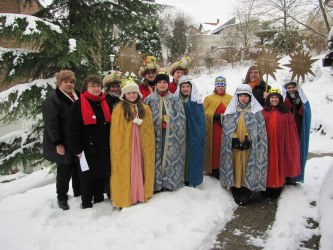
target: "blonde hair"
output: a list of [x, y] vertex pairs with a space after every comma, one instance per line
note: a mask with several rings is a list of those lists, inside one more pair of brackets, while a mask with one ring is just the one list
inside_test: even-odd
[[56, 86], [58, 87], [61, 82], [61, 81], [66, 80], [73, 80], [75, 82], [76, 79], [75, 76], [74, 72], [70, 70], [62, 70], [55, 74], [56, 80]]

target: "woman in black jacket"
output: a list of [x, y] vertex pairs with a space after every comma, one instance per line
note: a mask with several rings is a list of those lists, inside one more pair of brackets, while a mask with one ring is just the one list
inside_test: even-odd
[[69, 210], [67, 191], [68, 193], [70, 180], [72, 177], [72, 184], [73, 192], [75, 197], [80, 196], [81, 193], [78, 170], [78, 165], [76, 161], [75, 156], [71, 151], [69, 145], [68, 125], [70, 109], [74, 101], [78, 99], [79, 93], [74, 90], [75, 80], [75, 76], [73, 72], [69, 70], [62, 70], [56, 74], [56, 89], [44, 100], [42, 107], [42, 111], [44, 123], [43, 154], [44, 158], [52, 162], [56, 162], [57, 168], [56, 185], [58, 204], [61, 209], [65, 210]]
[[272, 87], [268, 85], [266, 91], [266, 83], [262, 78], [262, 74], [259, 69], [258, 66], [251, 66], [247, 72], [246, 77], [244, 83], [250, 85], [252, 89], [252, 93], [256, 99], [261, 105], [263, 107], [264, 107], [266, 98], [268, 96], [268, 92], [271, 88]]
[[84, 82], [82, 92], [79, 100], [74, 103], [71, 109], [69, 127], [70, 145], [73, 152], [80, 160], [80, 178], [82, 193], [82, 208], [90, 208], [93, 206], [92, 201], [96, 203], [104, 201], [104, 187], [110, 172], [110, 157], [109, 138], [110, 134], [111, 108], [105, 100], [105, 95], [102, 91], [102, 80], [96, 76], [89, 76]]

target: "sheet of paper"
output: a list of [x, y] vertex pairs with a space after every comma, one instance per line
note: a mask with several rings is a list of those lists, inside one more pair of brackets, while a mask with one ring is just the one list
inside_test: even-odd
[[89, 169], [89, 168], [85, 155], [84, 151], [83, 150], [82, 155], [80, 159], [80, 165], [82, 172], [90, 170]]

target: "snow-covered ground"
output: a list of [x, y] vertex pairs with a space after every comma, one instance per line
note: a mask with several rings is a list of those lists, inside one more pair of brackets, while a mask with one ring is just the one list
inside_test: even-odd
[[[234, 202], [230, 193], [221, 188], [218, 181], [210, 177], [205, 177], [203, 184], [196, 189], [185, 187], [175, 192], [157, 193], [148, 203], [136, 205], [119, 211], [114, 209], [108, 199], [90, 209], [80, 209], [80, 198], [74, 198], [71, 191], [69, 202], [71, 209], [67, 211], [60, 210], [57, 206], [54, 173], [49, 172], [48, 166], [29, 175], [18, 173], [14, 175], [0, 177], [0, 218], [1, 224], [0, 235], [1, 249], [62, 249], [160, 249], [209, 249], [213, 247], [217, 235], [233, 217], [233, 212], [237, 206]], [[274, 224], [261, 242], [265, 249], [302, 249], [299, 242], [309, 239], [314, 234], [321, 234], [320, 249], [333, 249], [333, 188], [333, 157], [324, 157], [310, 159], [307, 164], [305, 183], [294, 187], [288, 187], [284, 189], [278, 202], [278, 208]], [[333, 108], [332, 68], [321, 68], [321, 62], [317, 61], [312, 69], [316, 76], [308, 76], [302, 86], [311, 103], [312, 111], [312, 131], [310, 141], [310, 151], [317, 153], [333, 153], [333, 125], [331, 116]], [[231, 95], [245, 76], [247, 66], [225, 67], [210, 75], [202, 75], [193, 80], [204, 97], [212, 92], [214, 79], [218, 74], [227, 77], [228, 91]], [[290, 77], [289, 68], [277, 71], [277, 82], [269, 79], [269, 83], [276, 87]], [[320, 223], [319, 229], [310, 229], [307, 221], [309, 217]], [[283, 58], [280, 63], [288, 63], [288, 58]]]

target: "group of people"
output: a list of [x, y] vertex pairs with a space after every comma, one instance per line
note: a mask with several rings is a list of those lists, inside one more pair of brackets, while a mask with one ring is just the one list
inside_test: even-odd
[[[284, 87], [283, 96], [265, 84], [258, 68], [254, 66], [249, 69], [244, 83], [238, 87], [233, 96], [226, 93], [227, 82], [225, 77], [220, 76], [215, 79], [214, 92], [203, 100], [196, 86], [188, 75], [188, 62], [183, 59], [172, 64], [167, 72], [159, 67], [152, 56], [140, 69], [139, 73], [143, 80], [139, 85], [130, 77], [122, 78], [120, 73], [115, 71], [105, 76], [103, 80], [97, 76], [90, 76], [85, 79], [81, 93], [74, 90], [75, 74], [69, 70], [61, 70], [56, 76], [56, 89], [44, 101], [42, 110], [44, 121], [44, 137], [43, 150], [45, 158], [57, 164], [56, 188], [59, 208], [69, 210], [68, 199], [69, 184], [71, 177], [74, 196], [81, 196], [81, 208], [91, 208], [95, 203], [102, 202], [106, 192], [115, 208], [127, 207], [140, 202], [147, 202], [156, 192], [177, 190], [184, 186], [196, 187], [202, 183], [204, 174], [212, 176], [220, 180], [221, 186], [231, 190], [235, 202], [241, 205], [247, 205], [251, 199], [251, 193], [262, 191], [264, 195], [271, 196], [280, 192], [284, 184], [293, 184], [304, 181], [304, 169], [307, 155], [311, 113], [309, 103], [300, 87], [294, 82], [288, 82]], [[169, 75], [174, 76], [171, 83]]]

